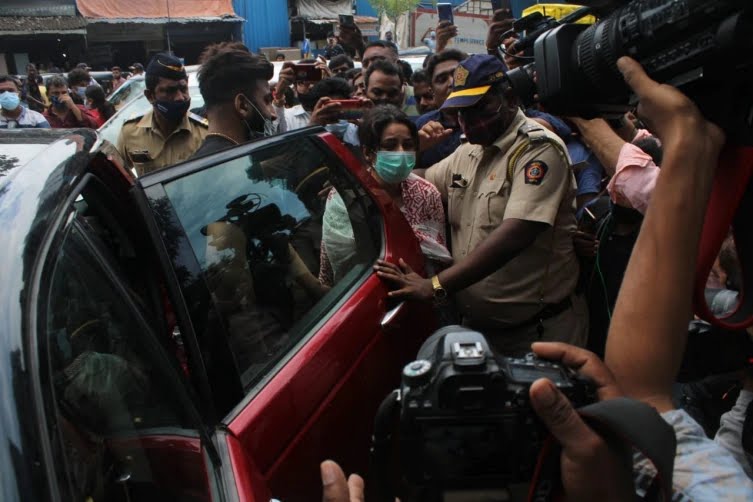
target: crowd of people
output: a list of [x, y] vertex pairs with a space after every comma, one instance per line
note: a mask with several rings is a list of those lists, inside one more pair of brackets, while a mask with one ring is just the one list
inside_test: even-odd
[[[176, 56], [158, 53], [145, 69], [146, 96], [154, 108], [125, 122], [116, 147], [126, 163], [140, 175], [257, 139], [311, 126], [324, 126], [360, 158], [364, 169], [402, 211], [426, 257], [426, 275], [415, 272], [402, 260], [377, 262], [373, 269], [391, 288], [391, 298], [433, 303], [440, 323], [460, 323], [485, 334], [498, 354], [521, 355], [532, 350], [539, 356], [560, 361], [596, 382], [601, 400], [624, 396], [651, 404], [674, 429], [677, 439], [673, 484], [676, 500], [753, 499], [753, 452], [743, 448], [743, 423], [753, 428], [753, 378], [744, 372], [735, 375], [737, 400], [714, 417], [682, 411], [683, 389], [675, 385], [686, 342], [696, 252], [711, 183], [725, 134], [703, 118], [693, 103], [674, 88], [653, 82], [633, 59], [621, 58], [619, 68], [641, 105], [618, 120], [557, 117], [538, 107], [524, 108], [506, 80], [506, 72], [520, 64], [514, 50], [499, 52], [500, 43], [509, 48], [515, 40], [500, 40], [512, 21], [496, 13], [490, 24], [486, 54], [469, 55], [448, 45], [458, 28], [445, 22], [424, 34], [425, 43], [435, 50], [416, 73], [400, 62], [397, 46], [388, 39], [365, 43], [354, 26], [329, 36], [324, 58], [300, 61], [314, 66], [321, 79], [300, 78], [294, 63], [285, 62], [275, 83], [272, 63], [235, 41], [208, 46], [201, 58], [198, 79], [204, 107], [192, 111], [185, 69]], [[648, 486], [636, 479], [652, 479], [651, 468], [637, 461], [632, 472], [600, 434], [585, 424], [564, 396], [552, 384], [538, 380], [529, 392], [533, 408], [562, 446], [562, 482], [569, 500], [629, 500]], [[32, 67], [25, 83], [0, 76], [0, 127], [97, 127], [112, 114], [101, 91], [83, 67], [48, 80], [45, 97], [36, 86]], [[353, 240], [344, 203], [335, 189], [325, 191], [318, 285], [321, 295], [347, 271]], [[336, 463], [321, 464], [326, 501], [362, 500], [363, 482], [354, 476], [348, 483]], [[729, 292], [733, 300], [740, 288], [739, 270], [722, 255], [714, 275], [725, 279], [708, 287]], [[355, 100], [365, 113], [357, 120], [347, 115], [341, 100]], [[113, 87], [125, 82], [118, 67], [113, 68]]]
[[[116, 113], [115, 107], [106, 100], [107, 96], [115, 91], [127, 81], [120, 68], [114, 65], [111, 69], [112, 78], [100, 83], [90, 75], [91, 68], [85, 63], [80, 63], [66, 74], [57, 72], [44, 79], [32, 62], [26, 66], [26, 78], [22, 80], [12, 75], [0, 75], [0, 129], [31, 128], [72, 128], [79, 127], [98, 128]], [[143, 75], [144, 69], [140, 63], [135, 63], [129, 67], [130, 73], [129, 77]]]

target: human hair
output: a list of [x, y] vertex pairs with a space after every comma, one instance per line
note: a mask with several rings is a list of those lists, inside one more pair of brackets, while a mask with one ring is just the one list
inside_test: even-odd
[[145, 73], [145, 85], [146, 89], [151, 91], [154, 92], [159, 82], [160, 77], [156, 75], [147, 73], [146, 75]]
[[345, 63], [350, 69], [354, 69], [354, 63], [352, 59], [348, 55], [344, 54], [340, 54], [333, 57], [330, 61], [328, 65], [329, 69], [340, 66]]
[[398, 63], [404, 78], [405, 82], [410, 82], [413, 74], [413, 70], [411, 65], [407, 62], [399, 59]]
[[0, 75], [0, 83], [11, 82], [16, 86], [17, 90], [20, 90], [21, 88], [17, 79], [14, 77], [10, 75]]
[[61, 75], [56, 75], [48, 79], [47, 84], [47, 90], [48, 90], [54, 87], [62, 87], [67, 89], [68, 85], [66, 78]]
[[233, 101], [238, 93], [250, 92], [260, 81], [265, 83], [273, 77], [274, 67], [268, 60], [250, 52], [246, 46], [239, 42], [224, 42], [211, 45], [205, 49], [200, 58], [202, 63], [198, 73], [199, 88], [207, 107]]
[[79, 68], [70, 71], [67, 76], [68, 80], [68, 85], [72, 87], [75, 86], [88, 86], [90, 81], [90, 77], [86, 70]]
[[106, 121], [115, 113], [115, 109], [113, 105], [106, 100], [104, 90], [99, 86], [95, 85], [91, 85], [86, 88], [85, 93], [86, 97], [92, 100], [93, 108], [97, 109], [102, 119]]
[[358, 136], [361, 146], [367, 151], [378, 151], [384, 131], [390, 124], [396, 123], [405, 125], [409, 130], [415, 145], [418, 146], [418, 130], [415, 124], [404, 112], [394, 105], [378, 105], [365, 113], [358, 129]]
[[385, 40], [377, 40], [371, 42], [366, 45], [363, 52], [364, 54], [369, 48], [376, 47], [384, 48], [389, 50], [394, 53], [397, 58], [398, 54], [398, 50], [396, 45], [392, 42]]
[[412, 86], [421, 83], [430, 84], [431, 80], [426, 70], [418, 70], [412, 74], [410, 81]]
[[653, 136], [649, 136], [635, 141], [632, 143], [649, 155], [657, 166], [661, 166], [663, 155], [663, 150], [661, 145], [657, 139]]
[[458, 49], [450, 48], [451, 49], [446, 49], [434, 55], [429, 61], [427, 65], [426, 70], [430, 80], [433, 79], [433, 75], [437, 65], [443, 62], [450, 61], [456, 61], [460, 62], [468, 58], [468, 54]]
[[349, 99], [352, 93], [352, 87], [345, 79], [338, 77], [331, 77], [317, 82], [310, 90], [306, 97], [312, 101], [314, 105], [315, 105], [321, 97], [329, 97], [335, 99]]
[[364, 82], [367, 89], [368, 89], [370, 77], [374, 72], [380, 72], [389, 76], [398, 76], [402, 85], [404, 82], [404, 77], [399, 67], [388, 61], [382, 60], [378, 60], [369, 65], [364, 77]]
[[343, 75], [345, 79], [349, 80], [352, 83], [353, 80], [363, 73], [361, 68], [354, 68], [349, 70]]

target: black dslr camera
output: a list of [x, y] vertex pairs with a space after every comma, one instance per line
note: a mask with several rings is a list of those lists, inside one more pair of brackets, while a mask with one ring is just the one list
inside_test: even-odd
[[[392, 500], [398, 495], [403, 500], [440, 500], [445, 493], [485, 488], [496, 489], [531, 480], [542, 445], [548, 434], [529, 404], [529, 388], [538, 378], [549, 378], [577, 407], [597, 401], [594, 386], [568, 368], [557, 363], [540, 359], [531, 354], [521, 358], [510, 358], [494, 355], [483, 334], [458, 326], [449, 326], [436, 331], [422, 346], [415, 361], [406, 365], [403, 371], [401, 388], [388, 396], [382, 404], [376, 417], [372, 453], [372, 468], [380, 488], [379, 499]], [[400, 465], [399, 472], [389, 472], [396, 464]]]
[[[512, 52], [523, 51], [529, 64], [509, 72], [508, 79], [513, 91], [528, 105], [536, 92], [540, 102], [552, 113], [559, 115], [618, 117], [630, 108], [630, 92], [616, 66], [616, 60], [625, 55], [635, 58], [655, 80], [676, 86], [695, 101], [705, 116], [719, 125], [739, 144], [750, 144], [753, 137], [749, 115], [753, 109], [753, 95], [750, 91], [753, 75], [753, 40], [750, 36], [753, 26], [753, 4], [748, 0], [634, 0], [629, 2], [617, 0], [583, 0], [586, 6], [559, 20], [535, 13], [516, 22], [513, 31], [525, 30], [526, 35], [511, 47]], [[588, 14], [597, 14], [601, 19], [591, 26], [573, 23]], [[537, 77], [534, 85], [534, 69]]]

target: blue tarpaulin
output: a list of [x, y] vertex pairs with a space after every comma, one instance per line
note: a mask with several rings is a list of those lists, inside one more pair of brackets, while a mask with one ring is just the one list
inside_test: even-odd
[[263, 47], [290, 47], [290, 31], [288, 15], [287, 2], [279, 0], [233, 0], [233, 4], [236, 14], [246, 20], [243, 27], [243, 42], [253, 51], [258, 51]]

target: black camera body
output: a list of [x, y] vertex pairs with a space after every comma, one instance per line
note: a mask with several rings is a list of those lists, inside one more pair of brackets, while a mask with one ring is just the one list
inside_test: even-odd
[[483, 334], [458, 326], [450, 326], [441, 329], [431, 336], [420, 349], [417, 360], [404, 367], [400, 392], [398, 438], [402, 479], [412, 487], [428, 489], [432, 493], [464, 489], [497, 488], [531, 480], [542, 445], [548, 434], [529, 404], [529, 388], [538, 378], [549, 378], [578, 407], [596, 401], [594, 386], [568, 368], [557, 363], [540, 359], [530, 354], [522, 359], [495, 356]]
[[[753, 145], [753, 126], [750, 114], [753, 109], [753, 94], [750, 90], [753, 79], [753, 4], [746, 0], [634, 0], [624, 5], [614, 1], [591, 10], [599, 14], [610, 13], [592, 25], [574, 24], [575, 18], [569, 15], [553, 25], [552, 18], [541, 18], [538, 25], [523, 21], [529, 34], [515, 46], [533, 56], [537, 78], [535, 88], [529, 77], [535, 69], [529, 65], [511, 71], [510, 82], [513, 89], [526, 104], [532, 97], [531, 89], [536, 89], [539, 100], [548, 111], [557, 115], [615, 118], [631, 108], [630, 91], [616, 65], [618, 59], [626, 55], [636, 59], [654, 80], [678, 87], [697, 104], [705, 116], [722, 127], [737, 144]], [[589, 9], [578, 9], [578, 17], [590, 13]]]

